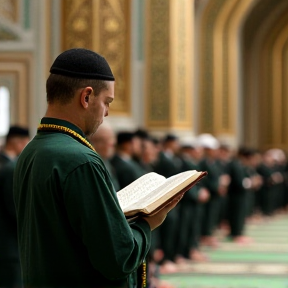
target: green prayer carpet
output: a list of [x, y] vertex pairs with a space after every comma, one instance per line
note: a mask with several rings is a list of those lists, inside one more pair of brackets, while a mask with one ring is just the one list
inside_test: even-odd
[[204, 263], [196, 263], [190, 262], [179, 265], [179, 271], [174, 274], [160, 275], [161, 279], [177, 288], [288, 288], [288, 214], [277, 216], [267, 221], [257, 224], [246, 224], [246, 235], [253, 239], [253, 243], [244, 245], [236, 244], [224, 238], [221, 240], [220, 247], [216, 249], [202, 249], [209, 257], [211, 261]]

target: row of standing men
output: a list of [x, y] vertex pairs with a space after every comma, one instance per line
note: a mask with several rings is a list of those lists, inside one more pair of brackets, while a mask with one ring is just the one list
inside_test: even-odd
[[[120, 190], [146, 173], [154, 171], [166, 177], [188, 170], [208, 171], [208, 175], [197, 185], [188, 191], [175, 209], [170, 212], [162, 225], [153, 232], [152, 242], [149, 258], [151, 271], [155, 262], [162, 272], [174, 272], [177, 268], [175, 264], [190, 258], [195, 261], [206, 261], [207, 257], [200, 251], [201, 245], [217, 246], [217, 241], [214, 235], [216, 227], [225, 227], [229, 236], [234, 242], [248, 242], [244, 235], [246, 219], [258, 212], [269, 217], [279, 210], [287, 209], [288, 199], [287, 179], [288, 172], [285, 154], [280, 149], [270, 149], [261, 155], [257, 150], [249, 148], [241, 148], [236, 155], [228, 146], [221, 145], [213, 135], [203, 134], [192, 140], [181, 141], [174, 135], [166, 135], [161, 141], [153, 137], [143, 130], [138, 130], [134, 132], [120, 132], [115, 136], [113, 129], [105, 122], [93, 136], [90, 141], [100, 155], [110, 172], [116, 192]], [[0, 252], [0, 274], [2, 281], [21, 281], [19, 264], [17, 258], [16, 220], [12, 197], [9, 193], [12, 188], [12, 174], [16, 159], [29, 140], [29, 130], [21, 127], [11, 127], [7, 136], [5, 145], [0, 154], [0, 185], [1, 199], [5, 200], [0, 202], [0, 230], [2, 234]], [[13, 271], [11, 275], [6, 271]]]
[[[288, 201], [288, 167], [284, 152], [278, 149], [271, 149], [262, 153], [255, 149], [243, 147], [234, 152], [226, 145], [221, 145], [217, 139], [209, 134], [203, 134], [193, 139], [180, 139], [174, 135], [168, 134], [161, 140], [152, 137], [144, 130], [118, 132], [115, 138], [113, 130], [108, 125], [103, 124], [90, 140], [103, 159], [112, 177], [116, 192], [128, 185], [141, 176], [152, 171], [167, 177], [189, 170], [207, 171], [208, 175], [198, 184], [187, 192], [176, 208], [170, 212], [162, 225], [153, 232], [153, 238], [150, 255], [151, 260], [158, 263], [162, 272], [172, 272], [177, 270], [177, 264], [188, 259], [199, 261], [207, 261], [207, 257], [200, 251], [200, 246], [204, 245], [217, 247], [218, 243], [214, 234], [216, 228], [222, 227], [230, 240], [239, 243], [246, 243], [252, 240], [244, 236], [246, 220], [258, 214], [269, 216], [273, 215], [276, 211], [286, 209]], [[116, 151], [113, 149], [116, 140]]]

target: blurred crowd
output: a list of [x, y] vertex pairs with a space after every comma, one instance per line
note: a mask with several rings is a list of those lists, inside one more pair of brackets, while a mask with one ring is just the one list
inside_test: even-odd
[[210, 261], [200, 249], [205, 246], [217, 248], [219, 239], [215, 233], [220, 230], [227, 240], [244, 245], [254, 240], [245, 236], [245, 224], [249, 221], [265, 221], [277, 213], [287, 213], [288, 195], [288, 168], [287, 159], [284, 151], [275, 148], [263, 152], [251, 147], [240, 147], [234, 150], [228, 145], [220, 142], [211, 134], [201, 134], [194, 138], [179, 138], [175, 135], [168, 134], [161, 138], [155, 138], [146, 131], [141, 129], [132, 132], [128, 131], [120, 131], [116, 135], [110, 125], [104, 124], [90, 140], [107, 165], [117, 192], [144, 174], [152, 171], [167, 177], [189, 170], [207, 171], [208, 175], [195, 186], [186, 193], [176, 208], [170, 212], [162, 225], [153, 232], [152, 246], [147, 260], [149, 264], [151, 287], [157, 287], [157, 274], [177, 272], [177, 265], [186, 261]]
[[[163, 224], [152, 232], [152, 242], [149, 256], [147, 258], [150, 288], [157, 287], [158, 275], [162, 273], [176, 272], [178, 264], [187, 261], [210, 261], [201, 248], [205, 246], [216, 248], [219, 244], [215, 233], [221, 230], [227, 239], [237, 243], [244, 244], [254, 241], [245, 236], [245, 224], [249, 221], [263, 221], [278, 213], [287, 213], [288, 197], [288, 168], [287, 159], [284, 151], [275, 148], [263, 152], [251, 147], [240, 147], [236, 150], [220, 142], [211, 134], [202, 134], [192, 138], [179, 138], [175, 135], [168, 134], [161, 138], [154, 137], [144, 130], [115, 132], [107, 123], [103, 123], [98, 130], [89, 140], [101, 157], [110, 173], [116, 192], [128, 185], [141, 176], [152, 171], [167, 177], [189, 170], [207, 171], [208, 175], [186, 193], [176, 208], [169, 212]], [[15, 212], [13, 208], [12, 186], [13, 170], [18, 156], [29, 140], [29, 130], [22, 127], [15, 126], [10, 128], [0, 153], [0, 272], [1, 286], [11, 283], [11, 278], [20, 281], [20, 275], [17, 245], [17, 236]]]

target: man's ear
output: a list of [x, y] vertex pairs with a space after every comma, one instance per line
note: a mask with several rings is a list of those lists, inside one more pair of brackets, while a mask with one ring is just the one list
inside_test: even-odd
[[85, 87], [81, 92], [80, 96], [80, 100], [81, 104], [85, 109], [88, 108], [89, 103], [89, 99], [90, 95], [92, 95], [93, 88], [91, 87]]

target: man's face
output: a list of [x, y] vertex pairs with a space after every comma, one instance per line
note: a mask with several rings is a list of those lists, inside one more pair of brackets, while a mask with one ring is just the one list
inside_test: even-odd
[[29, 143], [30, 140], [29, 137], [16, 137], [14, 138], [12, 143], [13, 143], [14, 150], [17, 156], [21, 155], [20, 154], [28, 143]]
[[142, 141], [139, 137], [135, 136], [134, 138], [133, 136], [132, 142], [133, 150], [133, 154], [138, 157], [141, 158], [143, 150]]
[[159, 152], [157, 148], [153, 142], [149, 140], [144, 140], [143, 147], [143, 152], [142, 159], [144, 163], [152, 163], [156, 161], [158, 157]]
[[104, 128], [101, 126], [100, 128], [90, 139], [91, 144], [93, 145], [99, 155], [104, 159], [108, 159], [113, 156], [115, 149], [115, 145], [116, 141], [114, 133], [112, 129]]
[[99, 95], [95, 96], [93, 93], [89, 99], [89, 105], [87, 113], [86, 124], [86, 129], [85, 134], [88, 136], [94, 134], [100, 125], [102, 124], [104, 117], [108, 116], [108, 112], [110, 104], [111, 104], [114, 99], [114, 82], [112, 81], [107, 81], [108, 89], [105, 89], [101, 91]]

